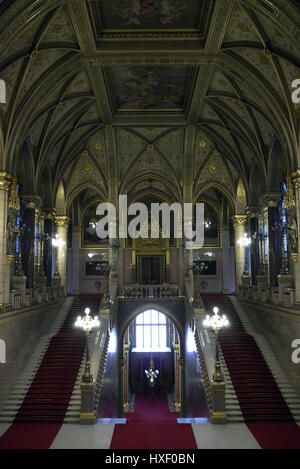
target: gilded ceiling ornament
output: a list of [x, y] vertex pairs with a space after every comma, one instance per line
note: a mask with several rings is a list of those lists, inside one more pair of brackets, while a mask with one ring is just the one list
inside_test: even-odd
[[87, 173], [91, 171], [91, 166], [87, 165], [85, 165], [83, 169], [83, 171]]
[[218, 155], [219, 153], [220, 152], [216, 149], [214, 149], [213, 152], [214, 155]]
[[215, 163], [211, 163], [209, 167], [209, 169], [211, 172], [215, 172], [218, 168], [216, 164]]
[[83, 157], [87, 156], [88, 154], [89, 153], [85, 150], [84, 150], [81, 155]]
[[152, 144], [148, 144], [147, 147], [148, 150], [152, 151], [154, 147]]
[[199, 146], [202, 148], [206, 146], [206, 142], [203, 140], [202, 139], [199, 143]]
[[98, 150], [102, 148], [102, 144], [100, 143], [96, 143], [96, 149]]

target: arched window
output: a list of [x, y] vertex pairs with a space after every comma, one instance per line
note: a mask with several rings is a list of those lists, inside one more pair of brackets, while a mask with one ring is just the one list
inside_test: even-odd
[[162, 313], [154, 309], [149, 309], [138, 315], [136, 319], [136, 326], [135, 330], [136, 342], [136, 349], [141, 350], [156, 350], [165, 349], [167, 346], [167, 321], [166, 316]]

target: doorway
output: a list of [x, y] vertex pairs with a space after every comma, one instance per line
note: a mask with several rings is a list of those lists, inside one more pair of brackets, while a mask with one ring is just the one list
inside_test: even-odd
[[139, 264], [140, 272], [139, 279], [141, 284], [146, 285], [160, 285], [162, 282], [162, 260], [161, 256], [141, 256]]

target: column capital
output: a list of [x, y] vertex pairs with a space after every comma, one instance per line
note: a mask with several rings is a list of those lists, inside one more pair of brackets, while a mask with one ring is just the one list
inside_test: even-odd
[[50, 219], [54, 220], [55, 218], [56, 210], [57, 209], [53, 208], [44, 207], [42, 212], [44, 216], [45, 219]]
[[247, 219], [247, 215], [234, 215], [232, 218], [233, 223], [235, 227], [238, 226], [245, 225]]
[[27, 194], [22, 196], [22, 200], [25, 202], [26, 206], [26, 208], [33, 209], [40, 209], [42, 205], [42, 200], [38, 195], [34, 194]]
[[246, 213], [249, 219], [253, 218], [258, 217], [258, 213], [260, 210], [260, 208], [256, 206], [250, 206], [246, 207]]
[[55, 219], [57, 226], [63, 227], [67, 227], [70, 220], [69, 217], [65, 216], [55, 216]]
[[278, 203], [280, 202], [282, 198], [282, 194], [278, 192], [270, 192], [263, 195], [262, 198], [268, 208], [272, 208], [277, 207]]
[[9, 190], [11, 184], [12, 176], [11, 174], [5, 171], [0, 171], [0, 190], [7, 191]]
[[292, 183], [295, 189], [299, 189], [300, 187], [300, 169], [298, 169], [296, 170], [291, 172], [290, 175]]

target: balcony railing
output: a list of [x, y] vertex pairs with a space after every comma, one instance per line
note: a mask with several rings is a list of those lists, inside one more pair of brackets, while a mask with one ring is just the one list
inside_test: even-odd
[[119, 298], [142, 299], [142, 298], [147, 299], [159, 298], [160, 299], [175, 299], [180, 297], [179, 287], [176, 285], [171, 285], [166, 284], [162, 285], [132, 285], [119, 288]]

